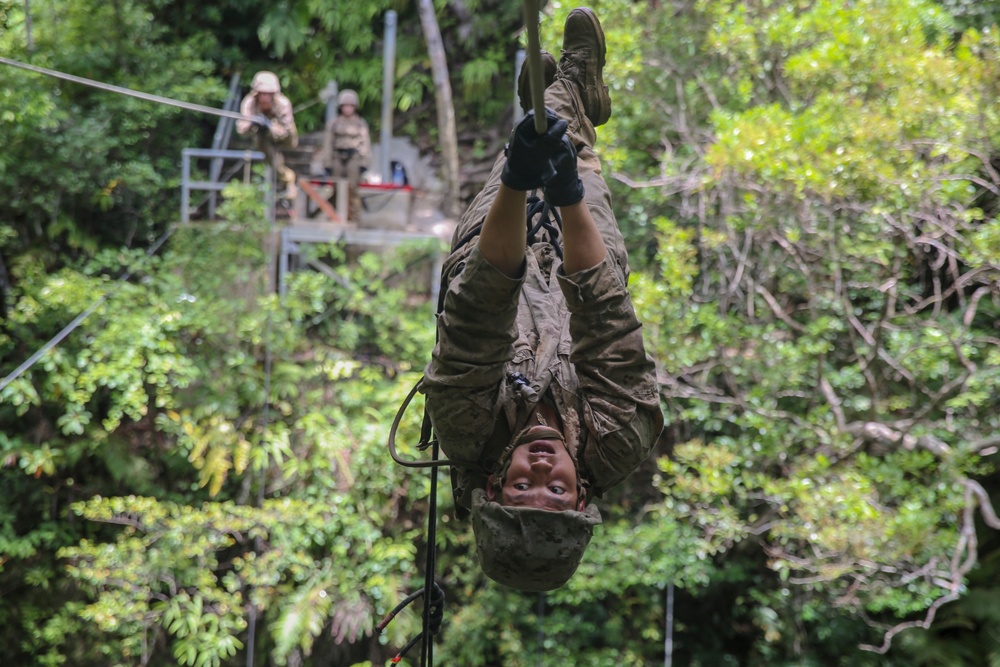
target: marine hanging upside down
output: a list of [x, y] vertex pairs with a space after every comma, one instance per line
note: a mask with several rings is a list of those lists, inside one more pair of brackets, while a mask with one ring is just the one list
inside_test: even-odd
[[[537, 134], [532, 113], [516, 126], [486, 185], [461, 220], [443, 274], [447, 290], [438, 323], [438, 339], [421, 388], [440, 445], [452, 463], [452, 482], [460, 519], [471, 513], [483, 573], [501, 584], [527, 591], [545, 591], [563, 586], [576, 570], [601, 514], [592, 500], [623, 480], [648, 456], [663, 426], [653, 363], [644, 350], [641, 329], [627, 289], [629, 263], [594, 146], [597, 127], [610, 118], [610, 99], [602, 78], [606, 44], [600, 24], [591, 9], [577, 8], [566, 19], [562, 56], [556, 69], [545, 53], [550, 80], [544, 94], [548, 130]], [[526, 191], [543, 188], [546, 201], [561, 211], [563, 239], [554, 225], [529, 241], [525, 223]], [[526, 109], [526, 85], [518, 86]]]

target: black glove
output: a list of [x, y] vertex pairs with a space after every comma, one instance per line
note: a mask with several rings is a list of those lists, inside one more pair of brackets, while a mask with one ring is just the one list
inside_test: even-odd
[[555, 172], [546, 182], [544, 186], [544, 198], [550, 205], [562, 207], [577, 203], [583, 199], [584, 189], [582, 182], [578, 175], [577, 160], [577, 152], [569, 137], [563, 136], [560, 147], [552, 156], [551, 163]]
[[271, 127], [271, 123], [267, 117], [262, 115], [256, 115], [251, 118], [251, 126], [254, 131], [258, 131], [262, 129], [266, 131], [269, 131]]
[[555, 174], [550, 162], [553, 153], [559, 150], [568, 124], [566, 120], [560, 120], [553, 110], [546, 109], [547, 131], [539, 136], [534, 127], [534, 112], [530, 111], [514, 128], [505, 149], [506, 162], [500, 177], [502, 182], [510, 188], [519, 191], [526, 191], [542, 187], [547, 180]]

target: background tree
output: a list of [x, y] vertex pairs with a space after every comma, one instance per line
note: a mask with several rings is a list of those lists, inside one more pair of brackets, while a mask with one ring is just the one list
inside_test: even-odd
[[449, 71], [440, 31], [436, 17], [433, 4], [430, 0], [420, 0], [418, 8], [431, 62], [431, 70], [435, 84], [434, 88], [443, 166], [446, 193], [443, 202], [443, 210], [445, 214], [455, 218], [459, 215], [459, 182], [457, 135], [455, 124], [455, 114], [449, 77]]

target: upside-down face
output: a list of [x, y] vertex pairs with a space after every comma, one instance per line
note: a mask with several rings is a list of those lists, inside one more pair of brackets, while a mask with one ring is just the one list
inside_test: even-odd
[[552, 429], [544, 426], [535, 426], [520, 438], [525, 441], [512, 451], [510, 464], [502, 481], [500, 502], [504, 505], [536, 508], [554, 511], [581, 509], [584, 501], [580, 494], [576, 465], [562, 440], [551, 436]]

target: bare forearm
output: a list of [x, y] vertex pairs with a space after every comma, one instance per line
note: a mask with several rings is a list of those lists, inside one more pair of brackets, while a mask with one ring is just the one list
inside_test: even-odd
[[479, 249], [484, 258], [499, 271], [508, 277], [516, 278], [521, 275], [525, 258], [526, 232], [525, 218], [526, 214], [526, 193], [514, 190], [500, 183], [498, 192], [485, 218], [479, 241]]
[[564, 245], [564, 265], [563, 270], [568, 276], [580, 271], [593, 268], [603, 260], [607, 253], [606, 245], [584, 199], [577, 203], [560, 209], [563, 223]]

